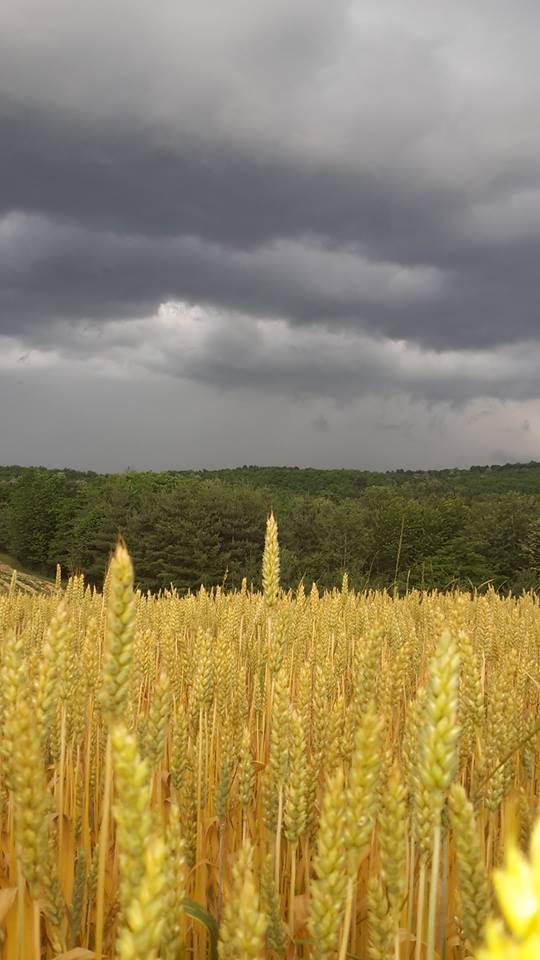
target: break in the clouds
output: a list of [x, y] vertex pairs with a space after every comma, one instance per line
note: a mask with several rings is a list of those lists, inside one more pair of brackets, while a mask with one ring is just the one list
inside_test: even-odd
[[[67, 405], [58, 409], [48, 460], [120, 467], [133, 441], [140, 466], [216, 465], [221, 462], [309, 462], [322, 465], [393, 466], [415, 458], [422, 465], [535, 456], [540, 342], [537, 277], [540, 258], [540, 130], [535, 122], [540, 89], [537, 49], [540, 11], [536, 3], [399, 0], [268, 0], [113, 2], [6, 0], [0, 10], [0, 376], [13, 401], [3, 424], [2, 460], [41, 461], [39, 425], [21, 421], [31, 396], [41, 409], [56, 409], [63, 389], [71, 411], [97, 411], [105, 395], [112, 406], [130, 402], [126, 418], [104, 417], [82, 455], [67, 425]], [[182, 430], [172, 451], [170, 420], [175, 413]], [[218, 443], [212, 424], [223, 419]], [[267, 425], [280, 422], [280, 439]]]

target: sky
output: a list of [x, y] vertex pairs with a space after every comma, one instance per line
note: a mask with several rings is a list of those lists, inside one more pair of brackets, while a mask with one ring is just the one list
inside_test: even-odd
[[190, 468], [267, 464], [371, 469], [430, 468], [540, 459], [540, 62], [537, 55], [540, 9], [536, 0], [453, 0], [226, 0], [93, 0], [3, 0], [0, 14], [0, 462], [99, 470]]

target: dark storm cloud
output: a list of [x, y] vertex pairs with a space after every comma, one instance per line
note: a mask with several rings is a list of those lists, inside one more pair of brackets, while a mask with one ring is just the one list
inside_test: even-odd
[[[533, 341], [488, 350], [450, 351], [428, 351], [410, 343], [312, 327], [306, 337], [304, 328], [292, 326], [283, 320], [254, 320], [249, 316], [182, 304], [164, 304], [155, 316], [126, 322], [121, 320], [75, 325], [60, 321], [48, 329], [48, 338], [62, 344], [61, 355], [72, 363], [85, 362], [89, 368], [113, 378], [136, 380], [140, 375], [195, 383], [221, 393], [224, 402], [249, 393], [270, 400], [275, 396], [288, 397], [304, 404], [323, 397], [340, 407], [371, 396], [382, 398], [407, 397], [430, 406], [444, 404], [462, 410], [476, 398], [498, 398], [526, 403], [537, 398], [540, 343]], [[28, 351], [25, 363], [32, 369], [48, 368], [55, 362], [48, 341], [41, 348]], [[5, 370], [20, 368], [20, 348], [14, 338], [6, 338], [4, 353]], [[492, 411], [488, 405], [463, 416], [464, 424], [492, 425]], [[377, 428], [397, 423], [392, 418], [385, 422], [376, 417]]]
[[[368, 173], [326, 168], [304, 171], [298, 165], [250, 161], [249, 156], [220, 156], [214, 159], [158, 153], [128, 141], [72, 144], [73, 132], [42, 131], [42, 137], [20, 119], [13, 125], [5, 124], [7, 148], [0, 153], [0, 202], [6, 215], [16, 209], [40, 216], [20, 252], [15, 249], [0, 264], [3, 284], [0, 323], [22, 323], [29, 317], [127, 316], [148, 313], [163, 299], [188, 298], [261, 314], [284, 314], [293, 322], [337, 323], [436, 346], [478, 346], [538, 333], [536, 266], [540, 253], [540, 235], [483, 244], [467, 222], [474, 212], [463, 209], [463, 198], [433, 189], [431, 196], [409, 186], [402, 187]], [[331, 263], [355, 255], [374, 264], [392, 262], [395, 270], [433, 270], [449, 276], [443, 293], [424, 302], [374, 303], [358, 289], [355, 296], [334, 287], [332, 265], [322, 273], [315, 257], [310, 268], [308, 247], [305, 275], [292, 283], [286, 261], [279, 271], [274, 258], [255, 255], [285, 237], [299, 241], [316, 236], [318, 246], [329, 251]], [[245, 269], [250, 253], [258, 264], [249, 275]]]
[[[341, 167], [339, 161], [311, 166], [279, 156], [259, 156], [229, 145], [200, 146], [180, 143], [175, 150], [150, 143], [143, 132], [119, 135], [114, 132], [74, 130], [54, 117], [44, 118], [34, 111], [0, 116], [4, 143], [0, 159], [0, 212], [21, 209], [82, 222], [93, 228], [120, 229], [127, 234], [158, 236], [197, 235], [208, 241], [246, 249], [270, 241], [276, 237], [312, 233], [327, 237], [330, 245], [366, 243], [375, 253], [391, 257], [400, 251], [406, 263], [421, 254], [427, 229], [435, 234], [437, 218], [452, 209], [453, 195], [437, 188], [430, 190], [429, 205], [422, 204], [417, 188], [381, 180], [376, 171], [356, 171]], [[408, 236], [408, 250], [402, 249]]]
[[446, 279], [434, 268], [420, 265], [410, 268], [389, 262], [368, 260], [355, 250], [331, 250], [314, 238], [278, 239], [267, 245], [246, 250], [205, 242], [197, 237], [168, 237], [126, 236], [113, 232], [101, 232], [68, 223], [59, 224], [39, 217], [11, 214], [0, 225], [0, 272], [3, 333], [23, 332], [44, 344], [55, 329], [42, 321], [47, 319], [105, 318], [143, 316], [153, 311], [159, 302], [180, 297], [271, 317], [277, 315], [308, 325], [315, 320], [335, 328], [336, 324], [361, 328], [358, 310], [367, 318], [385, 315], [399, 323], [407, 304], [423, 317], [436, 301]]
[[[30, 349], [55, 350], [73, 357], [92, 356], [138, 334], [137, 319], [155, 316], [160, 302], [179, 300], [218, 310], [220, 318], [192, 352], [153, 350], [156, 335], [169, 343], [164, 329], [147, 324], [136, 359], [147, 368], [223, 386], [244, 385], [350, 397], [380, 390], [451, 401], [478, 396], [528, 398], [539, 394], [535, 375], [526, 362], [535, 349], [504, 354], [501, 344], [531, 344], [540, 338], [537, 280], [540, 251], [540, 138], [533, 120], [540, 88], [535, 39], [540, 17], [537, 5], [524, 1], [519, 12], [498, 0], [451, 5], [424, 0], [332, 3], [317, 0], [216, 4], [161, 1], [155, 4], [54, 2], [46, 7], [37, 0], [9, 0], [0, 14], [0, 331]], [[291, 356], [264, 337], [256, 323], [273, 324], [278, 320], [294, 331]], [[394, 350], [393, 340], [420, 349], [409, 367], [410, 354]], [[464, 351], [463, 370], [455, 351]]]

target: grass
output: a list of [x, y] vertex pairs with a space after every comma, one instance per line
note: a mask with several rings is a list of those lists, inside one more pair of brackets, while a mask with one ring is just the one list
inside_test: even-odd
[[17, 585], [19, 590], [25, 593], [34, 593], [49, 592], [53, 586], [53, 581], [43, 575], [32, 572], [22, 566], [14, 557], [7, 553], [0, 552], [0, 593], [7, 591], [11, 585], [14, 570], [17, 574]]

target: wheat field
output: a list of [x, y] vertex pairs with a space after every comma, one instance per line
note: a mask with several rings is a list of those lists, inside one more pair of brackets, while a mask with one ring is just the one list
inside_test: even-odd
[[540, 835], [533, 828], [539, 777], [540, 605], [534, 594], [504, 599], [495, 594], [353, 593], [346, 582], [330, 593], [280, 590], [277, 526], [269, 517], [260, 592], [211, 590], [181, 597], [173, 590], [154, 596], [135, 591], [128, 549], [118, 544], [101, 594], [77, 577], [41, 596], [12, 589], [0, 597], [0, 956], [5, 960], [72, 958], [256, 960], [263, 958], [462, 960], [476, 954], [483, 960], [540, 956]]

